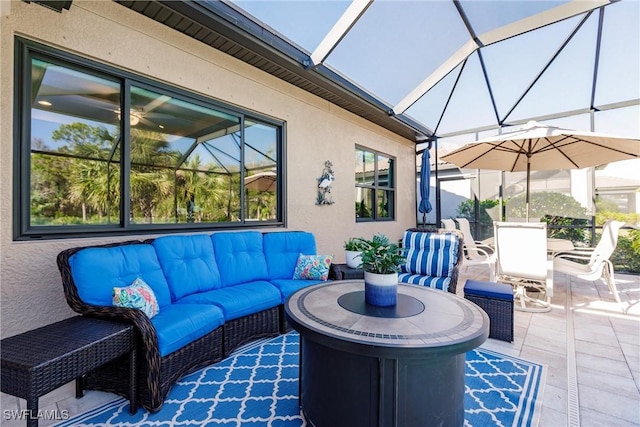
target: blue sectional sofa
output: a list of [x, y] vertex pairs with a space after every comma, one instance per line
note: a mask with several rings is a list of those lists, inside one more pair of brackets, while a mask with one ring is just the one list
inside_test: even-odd
[[[145, 241], [132, 241], [100, 246], [72, 248], [61, 252], [57, 259], [66, 299], [73, 310], [84, 315], [134, 323], [139, 332], [138, 383], [138, 402], [152, 412], [160, 409], [168, 392], [179, 378], [192, 371], [220, 360], [242, 344], [260, 337], [276, 335], [287, 330], [282, 304], [292, 292], [322, 281], [292, 279], [299, 254], [316, 255], [315, 239], [311, 233], [296, 231], [264, 233], [256, 231], [237, 232], [221, 232], [208, 235], [171, 235]], [[129, 383], [128, 358], [121, 358], [94, 371], [85, 377], [83, 386], [88, 389], [104, 390], [128, 397]], [[113, 289], [127, 287], [140, 278], [150, 289], [157, 302], [158, 313], [151, 318], [140, 309], [113, 306]]]

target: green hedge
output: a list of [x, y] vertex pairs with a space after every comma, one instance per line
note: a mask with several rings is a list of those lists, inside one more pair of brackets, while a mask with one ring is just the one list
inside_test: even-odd
[[[531, 195], [530, 200], [530, 216], [541, 220], [549, 224], [548, 233], [549, 237], [572, 240], [576, 246], [592, 246], [590, 220], [586, 219], [586, 210], [572, 197], [558, 193], [548, 192], [538, 192]], [[640, 274], [640, 230], [632, 229], [621, 229], [617, 246], [611, 258], [615, 271], [621, 273]], [[612, 211], [612, 207], [597, 203], [598, 212], [595, 219], [597, 227], [601, 227], [607, 220], [612, 219], [622, 221], [630, 225], [640, 226], [640, 214], [633, 213], [628, 214]], [[480, 201], [480, 215], [479, 219], [480, 235], [475, 238], [481, 240], [493, 235], [493, 219], [487, 212], [499, 204], [498, 200], [489, 199]], [[520, 195], [505, 202], [512, 216], [525, 216], [525, 203], [524, 196]], [[461, 202], [457, 209], [459, 217], [464, 217], [475, 223], [474, 206], [473, 199]], [[561, 212], [563, 215], [551, 215], [547, 212]], [[600, 233], [596, 232], [596, 243], [600, 238]]]

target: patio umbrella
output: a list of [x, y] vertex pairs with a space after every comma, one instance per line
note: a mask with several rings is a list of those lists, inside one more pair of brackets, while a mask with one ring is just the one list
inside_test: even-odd
[[418, 208], [419, 212], [423, 213], [423, 224], [426, 223], [426, 214], [432, 211], [432, 207], [429, 199], [430, 197], [430, 158], [429, 147], [425, 149], [422, 154], [422, 159], [420, 177], [420, 194], [421, 198], [420, 203]]
[[471, 168], [506, 171], [510, 172], [527, 171], [526, 198], [526, 221], [529, 216], [529, 187], [531, 170], [551, 170], [578, 169], [600, 165], [622, 160], [640, 158], [640, 140], [592, 132], [570, 130], [541, 124], [531, 120], [521, 129], [483, 139], [463, 146], [443, 156], [442, 159], [463, 168]]
[[252, 175], [245, 177], [244, 181], [245, 183], [245, 188], [248, 189], [264, 192], [265, 191], [275, 191], [276, 187], [276, 182], [277, 174], [274, 172], [268, 171], [266, 172], [262, 172]]

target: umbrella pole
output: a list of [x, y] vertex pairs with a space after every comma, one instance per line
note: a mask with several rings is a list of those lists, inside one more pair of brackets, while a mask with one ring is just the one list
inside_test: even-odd
[[528, 224], [529, 220], [529, 204], [530, 198], [529, 200], [530, 194], [530, 157], [531, 156], [527, 155], [527, 166], [526, 187], [526, 221]]

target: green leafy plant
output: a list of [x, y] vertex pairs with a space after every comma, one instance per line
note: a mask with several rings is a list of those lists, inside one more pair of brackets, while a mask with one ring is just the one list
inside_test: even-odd
[[[493, 236], [493, 221], [501, 219], [498, 217], [491, 217], [490, 212], [495, 211], [499, 216], [498, 208], [499, 204], [499, 200], [495, 199], [488, 199], [479, 201], [479, 234], [473, 236], [480, 240]], [[476, 221], [475, 201], [472, 199], [461, 202], [457, 208], [458, 217], [467, 218], [472, 223]]]
[[590, 233], [586, 233], [589, 226], [589, 219], [563, 217], [565, 216], [548, 215], [544, 215], [541, 219], [542, 222], [546, 222], [550, 226], [548, 229], [548, 237], [553, 238], [565, 239], [574, 242], [587, 242], [590, 238]]
[[[540, 218], [546, 215], [560, 215], [564, 217], [575, 218], [586, 218], [586, 210], [576, 199], [571, 196], [556, 192], [544, 191], [540, 192], [535, 192], [530, 194], [529, 212], [529, 217], [534, 218]], [[526, 218], [526, 194], [521, 194], [506, 201], [506, 217]]]
[[373, 236], [372, 240], [363, 240], [366, 245], [362, 251], [361, 260], [361, 268], [365, 271], [377, 274], [388, 274], [397, 273], [400, 269], [400, 265], [404, 264], [405, 260], [402, 254], [401, 250], [397, 244], [391, 242], [385, 235], [379, 233]]
[[344, 249], [347, 251], [354, 251], [359, 252], [363, 250], [367, 245], [367, 244], [365, 239], [361, 237], [353, 237], [348, 240], [344, 242]]

